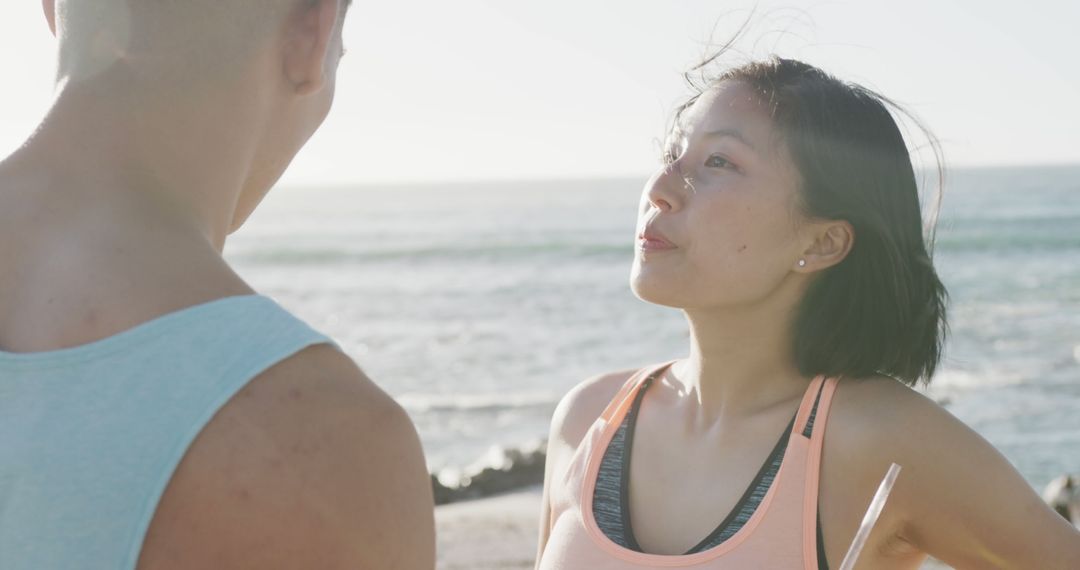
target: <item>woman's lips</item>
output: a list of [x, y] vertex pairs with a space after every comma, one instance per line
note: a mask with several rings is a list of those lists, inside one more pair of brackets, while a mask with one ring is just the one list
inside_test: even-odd
[[646, 252], [653, 252], [666, 251], [676, 249], [676, 246], [659, 233], [654, 231], [647, 230], [639, 235], [637, 243], [640, 250]]

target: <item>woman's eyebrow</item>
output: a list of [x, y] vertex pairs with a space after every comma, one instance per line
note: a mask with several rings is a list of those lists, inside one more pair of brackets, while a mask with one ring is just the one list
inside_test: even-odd
[[705, 137], [725, 138], [732, 138], [753, 150], [755, 153], [758, 152], [755, 146], [739, 131], [735, 129], [722, 128], [703, 133]]

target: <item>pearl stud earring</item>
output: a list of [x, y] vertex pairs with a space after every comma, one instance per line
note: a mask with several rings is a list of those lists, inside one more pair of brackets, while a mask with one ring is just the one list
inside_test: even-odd
[[798, 262], [798, 266], [801, 267], [805, 267], [806, 265], [806, 260], [804, 259], [800, 259]]

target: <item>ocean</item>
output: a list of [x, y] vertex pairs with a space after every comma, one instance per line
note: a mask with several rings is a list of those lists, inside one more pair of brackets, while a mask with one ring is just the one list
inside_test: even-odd
[[[225, 256], [248, 282], [335, 339], [387, 391], [402, 403], [417, 425], [432, 470], [459, 469], [484, 458], [494, 446], [510, 448], [533, 445], [546, 434], [551, 413], [561, 396], [584, 378], [607, 371], [634, 367], [685, 355], [688, 335], [681, 312], [636, 300], [628, 288], [637, 201], [645, 179], [618, 180], [462, 183], [438, 185], [293, 188], [276, 189], [243, 229], [229, 240]], [[927, 392], [995, 445], [1038, 488], [1064, 472], [1080, 473], [1080, 166], [950, 170], [937, 235], [936, 265], [949, 291], [951, 331], [943, 364]]]

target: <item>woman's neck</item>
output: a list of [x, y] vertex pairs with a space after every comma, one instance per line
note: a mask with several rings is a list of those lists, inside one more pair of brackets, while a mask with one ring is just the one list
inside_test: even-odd
[[805, 390], [808, 381], [798, 371], [794, 361], [790, 336], [790, 309], [783, 305], [730, 309], [722, 311], [686, 311], [690, 330], [691, 344], [689, 356], [674, 367], [673, 374], [685, 395], [691, 397], [700, 411], [702, 421], [709, 422], [722, 417], [735, 418], [753, 415], [799, 397]]

